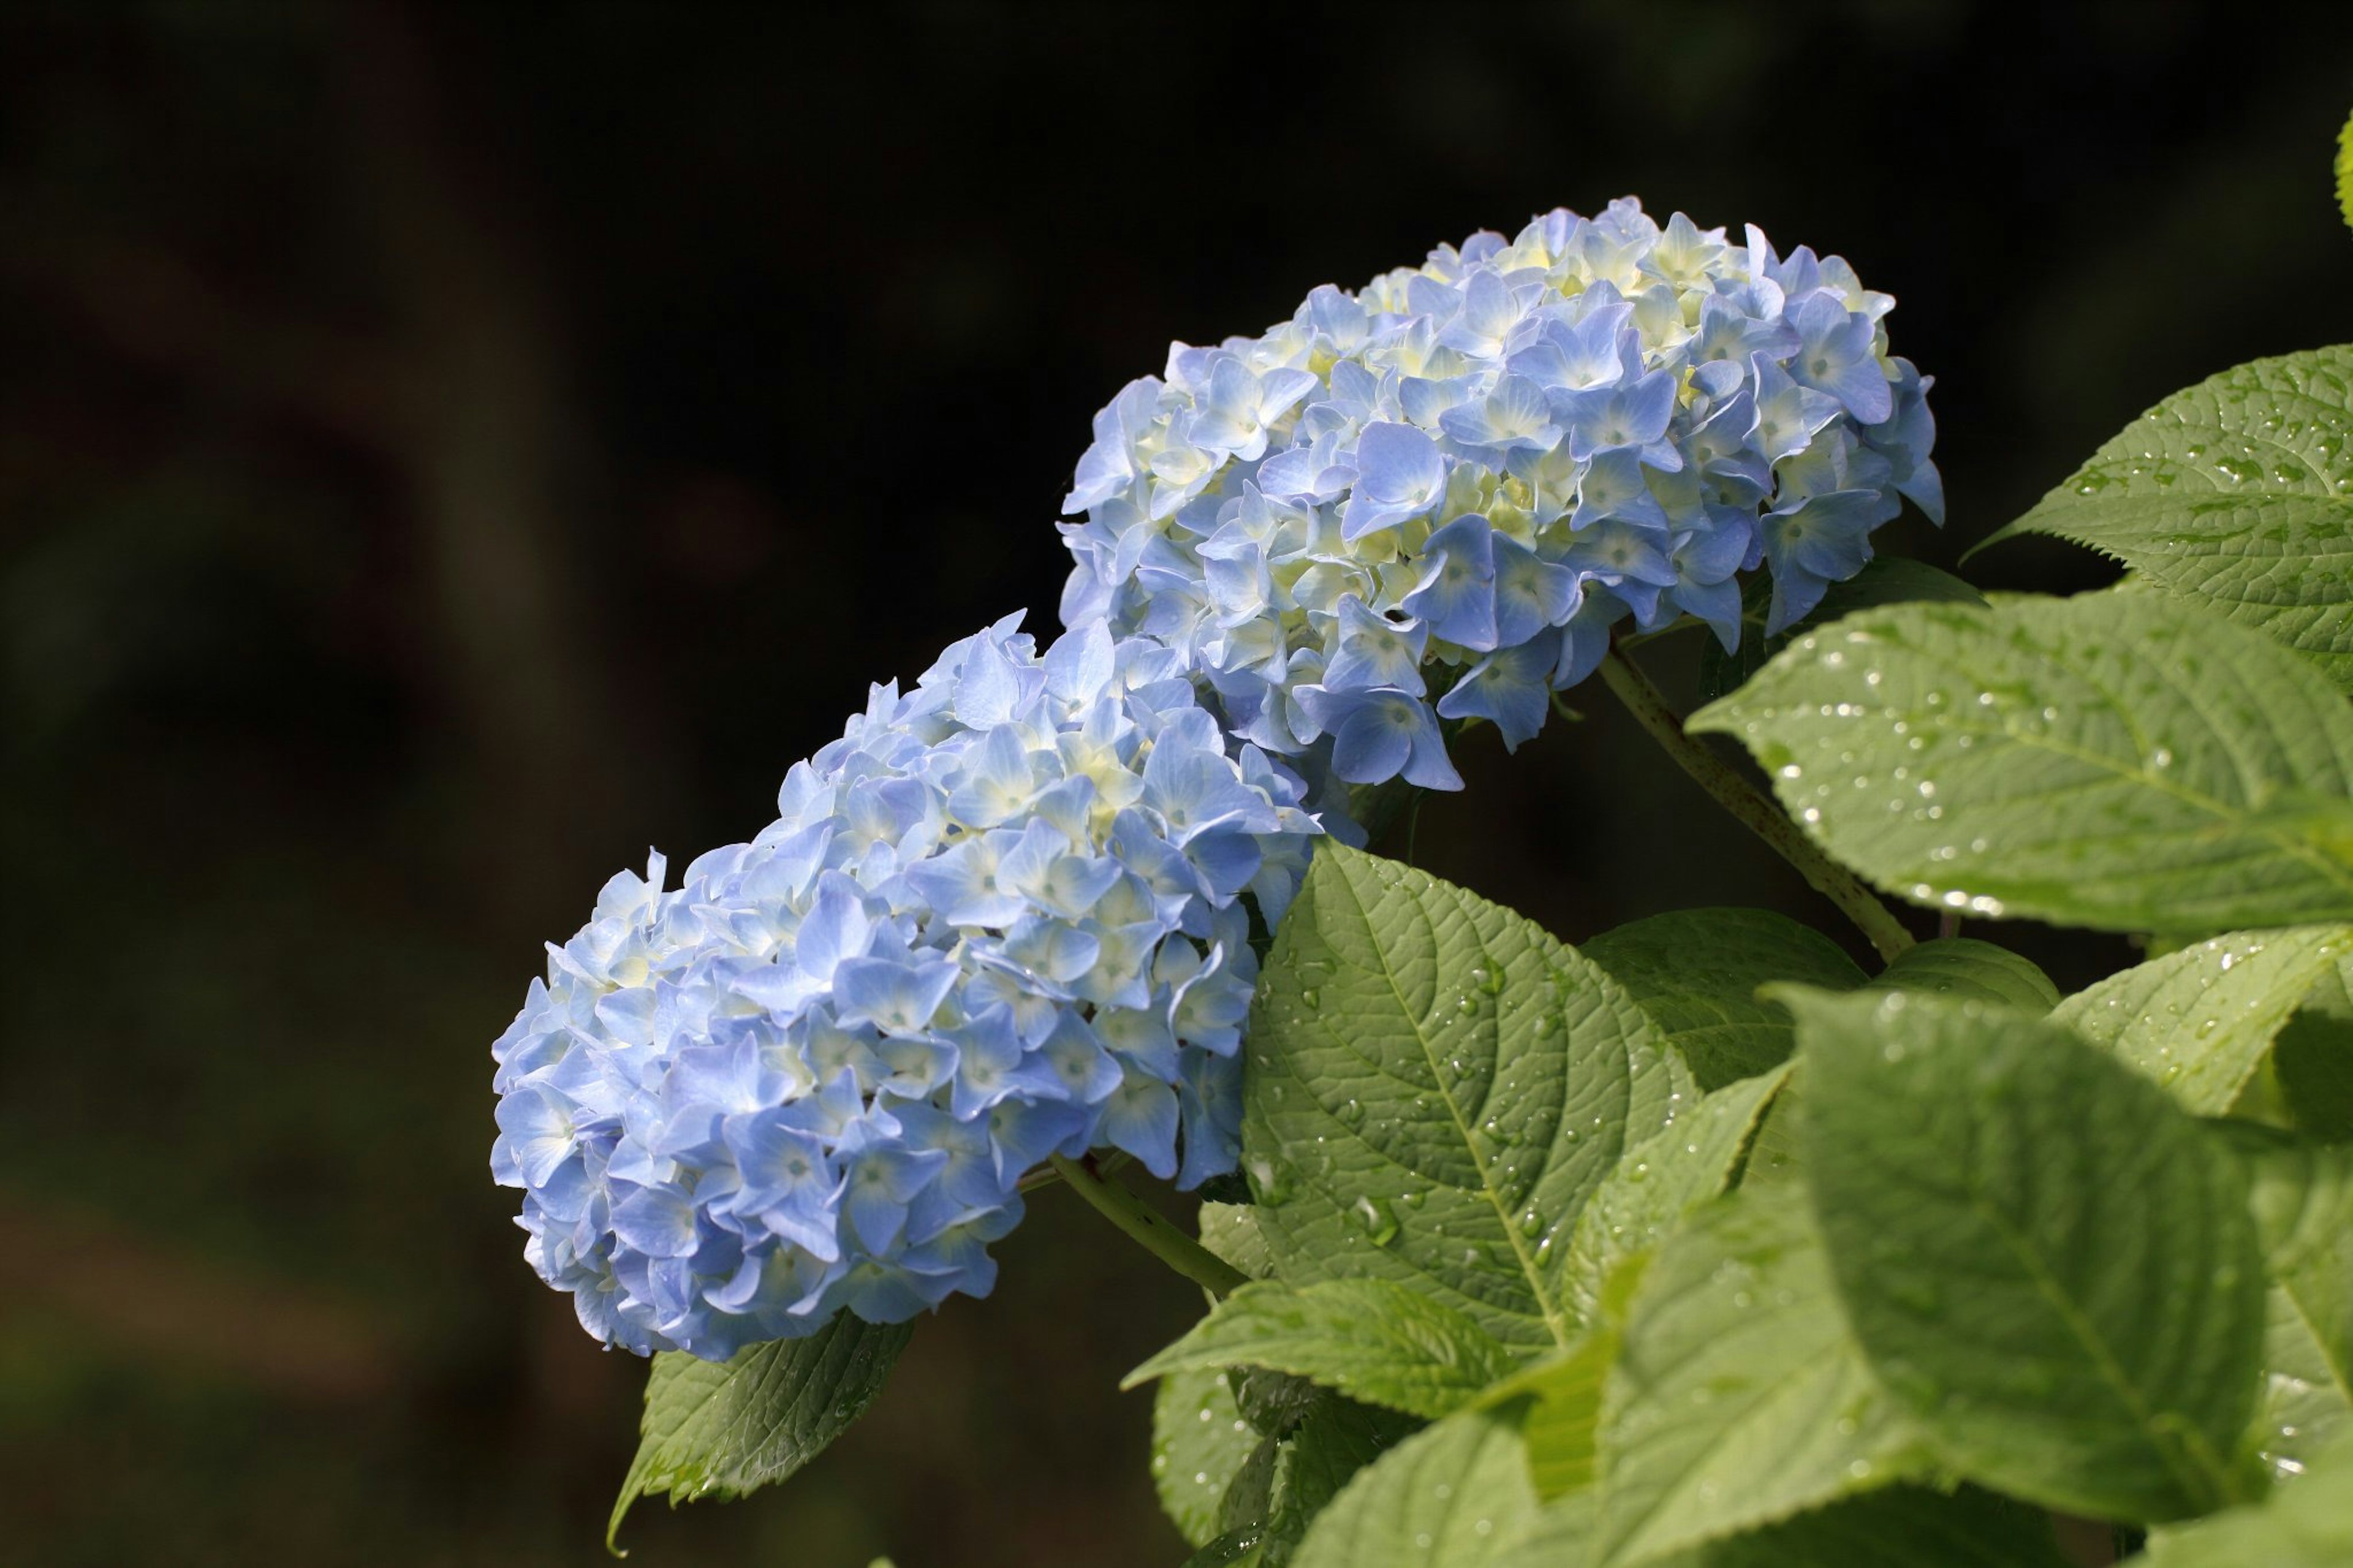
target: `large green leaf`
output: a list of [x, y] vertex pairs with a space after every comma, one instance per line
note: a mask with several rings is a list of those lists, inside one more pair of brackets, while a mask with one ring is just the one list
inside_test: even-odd
[[1520, 1364], [1513, 1353], [1464, 1313], [1417, 1292], [1377, 1279], [1340, 1279], [1294, 1286], [1271, 1281], [1245, 1285], [1219, 1302], [1198, 1325], [1127, 1375], [1124, 1388], [1174, 1373], [1241, 1364], [1267, 1367], [1305, 1378], [1365, 1401], [1433, 1418], [1456, 1409]]
[[1868, 981], [1862, 989], [1879, 991], [1896, 990], [1996, 1004], [2038, 1014], [2047, 1012], [2060, 1000], [2057, 988], [2032, 961], [1995, 944], [1972, 938], [1950, 937], [1923, 942], [1898, 953], [1883, 973]]
[[1691, 727], [1736, 734], [1772, 775], [1783, 803], [1831, 850], [1881, 885], [1924, 904], [2116, 929], [2187, 932], [2353, 917], [2353, 710], [2304, 662], [2265, 638], [2149, 595], [2096, 594], [2066, 600], [2002, 596], [1988, 610], [1949, 605], [1897, 606], [1852, 616], [1799, 641], [1740, 691], [1694, 715]]
[[1383, 1278], [1459, 1310], [1503, 1342], [1530, 1350], [1570, 1342], [1577, 1326], [1560, 1295], [1567, 1229], [1625, 1150], [1669, 1123], [1698, 1097], [1689, 1076], [1627, 993], [1604, 972], [1520, 916], [1404, 866], [1325, 843], [1276, 936], [1253, 1006], [1245, 1069], [1243, 1163], [1256, 1194], [1258, 1224], [1279, 1277], [1296, 1285], [1333, 1278]]
[[[1971, 1488], [1950, 1495], [1917, 1487], [1898, 1486], [1853, 1497], [1761, 1530], [1702, 1545], [1646, 1564], [1644, 1568], [2066, 1568], [2047, 1513]], [[1493, 1568], [1590, 1568], [1599, 1562], [1594, 1536], [1596, 1508], [1592, 1493], [1578, 1493], [1547, 1504]]]
[[913, 1332], [910, 1325], [874, 1325], [844, 1311], [812, 1336], [751, 1346], [723, 1364], [670, 1352], [653, 1358], [641, 1423], [641, 1441], [607, 1523], [608, 1547], [636, 1499], [667, 1493], [674, 1503], [709, 1497], [733, 1498], [792, 1475], [865, 1412]]
[[2242, 1127], [2234, 1129], [2249, 1171], [2252, 1205], [2270, 1279], [2264, 1354], [2265, 1389], [2253, 1432], [2260, 1456], [2284, 1477], [2301, 1473], [2333, 1437], [2353, 1423], [2353, 1147], [2329, 1146]]
[[1598, 1541], [1603, 1561], [1618, 1564], [1645, 1561], [1783, 1519], [1849, 1493], [1892, 1482], [1925, 1468], [1928, 1457], [1916, 1429], [1880, 1388], [1847, 1327], [1801, 1191], [1788, 1187], [1768, 1193], [1737, 1192], [1694, 1214], [1650, 1267], [1631, 1306], [1621, 1351], [1608, 1381], [1599, 1434], [1603, 1495]]
[[1563, 1282], [1566, 1300], [1581, 1321], [1596, 1321], [1605, 1284], [1626, 1259], [1663, 1241], [1691, 1209], [1721, 1193], [1731, 1182], [1761, 1118], [1788, 1079], [1786, 1064], [1705, 1095], [1696, 1110], [1633, 1150], [1598, 1190], [1573, 1226]]
[[2353, 1440], [2341, 1440], [2296, 1483], [2280, 1486], [2260, 1505], [2236, 1509], [2189, 1525], [2153, 1533], [2148, 1551], [2149, 1568], [2342, 1568], [2353, 1560]]
[[1854, 576], [1831, 584], [1813, 611], [1795, 626], [1769, 637], [1765, 633], [1772, 595], [1770, 581], [1761, 574], [1751, 579], [1743, 594], [1741, 638], [1736, 649], [1727, 653], [1713, 637], [1704, 644], [1700, 662], [1701, 687], [1705, 696], [1717, 697], [1735, 689], [1797, 637], [1815, 626], [1832, 621], [1855, 611], [1888, 604], [1915, 602], [1985, 603], [1980, 591], [1952, 574], [1907, 556], [1877, 556]]
[[1927, 1430], [1945, 1461], [1988, 1484], [2052, 1507], [2126, 1520], [2173, 1519], [2231, 1500], [2242, 1482], [2231, 1461], [2256, 1392], [2263, 1316], [2263, 1268], [2243, 1178], [2233, 1157], [2151, 1082], [2059, 1027], [2000, 1008], [1896, 994], [1882, 996], [1790, 993], [1800, 1037], [1802, 1160], [1848, 1320], [1883, 1381]]
[[1478, 1408], [1461, 1411], [1407, 1439], [1356, 1476], [1312, 1522], [1293, 1561], [1298, 1568], [1483, 1568], [1526, 1529], [1538, 1506], [1524, 1457], [1515, 1410]]
[[2121, 1058], [2168, 1089], [2190, 1111], [2212, 1115], [2228, 1110], [2257, 1070], [2275, 1037], [2322, 978], [2334, 973], [2341, 955], [2353, 952], [2353, 927], [2330, 925], [2238, 932], [2211, 939], [2115, 974], [2059, 1004], [2052, 1019]]
[[1637, 921], [1590, 939], [1578, 951], [1621, 984], [1685, 1059], [1703, 1089], [1711, 1089], [1765, 1071], [1788, 1058], [1795, 1037], [1785, 1008], [1757, 999], [1757, 987], [1773, 981], [1793, 981], [1835, 990], [1859, 985], [1866, 977], [1847, 954], [1823, 934], [1778, 913], [1753, 909], [1716, 908], [1676, 911]]
[[2342, 690], [2353, 690], [2353, 346], [2339, 345], [2242, 363], [2163, 400], [2104, 446], [2080, 469], [1986, 543], [2030, 531], [2055, 535], [2108, 554], [2136, 572], [2142, 584], [2199, 604], [2304, 652]]

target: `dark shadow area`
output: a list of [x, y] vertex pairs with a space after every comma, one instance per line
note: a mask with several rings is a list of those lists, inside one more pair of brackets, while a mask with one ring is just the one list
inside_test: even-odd
[[[2353, 247], [2329, 201], [2332, 137], [2353, 97], [2353, 10], [2154, 5], [1630, 1], [1525, 8], [894, 7], [475, 6], [160, 1], [0, 5], [0, 934], [13, 964], [0, 1054], [0, 1559], [38, 1564], [590, 1564], [634, 1439], [640, 1363], [600, 1352], [522, 1263], [511, 1195], [490, 1183], [490, 1042], [613, 869], [756, 832], [786, 766], [837, 733], [872, 680], [915, 676], [942, 645], [1019, 605], [1049, 631], [1065, 559], [1050, 525], [1095, 409], [1183, 340], [1258, 331], [1324, 280], [1353, 286], [1447, 239], [1623, 195], [1841, 255], [1900, 301], [1894, 345], [1934, 375], [1952, 524], [1897, 524], [1887, 543], [1948, 566], [2149, 402], [2238, 360], [2353, 337]], [[872, 1415], [797, 1483], [735, 1507], [644, 1508], [625, 1538], [643, 1564], [1175, 1564], [1183, 1554], [1145, 1477], [1149, 1397], [1113, 1385], [1198, 1310], [1190, 1289], [1051, 1192], [1000, 1252], [1001, 1289], [930, 1319]], [[1572, 939], [1688, 903], [1765, 903], [1827, 924], [1835, 914], [1662, 763], [1596, 685], [1570, 698], [1589, 714], [1505, 760], [1491, 733], [1465, 748], [1466, 794], [1427, 803], [1418, 857]], [[2053, 542], [2023, 542], [1971, 563], [1980, 584], [2066, 590], [2113, 572]], [[2073, 987], [2123, 959], [2122, 942], [1992, 926]], [[1662, 681], [1689, 698], [1690, 643], [1654, 650]]]

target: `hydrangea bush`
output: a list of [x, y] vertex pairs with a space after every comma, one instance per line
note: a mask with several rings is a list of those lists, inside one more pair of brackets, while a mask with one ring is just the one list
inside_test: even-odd
[[[1907, 503], [1943, 521], [1926, 376], [1889, 349], [1886, 297], [1841, 263], [1622, 202], [1450, 246], [1352, 294], [1323, 287], [1265, 334], [1173, 352], [1103, 410], [1067, 500], [1064, 632], [1042, 651], [1012, 617], [955, 644], [906, 692], [891, 683], [782, 785], [777, 820], [749, 842], [613, 879], [497, 1045], [495, 1176], [522, 1191], [527, 1258], [606, 1343], [654, 1356], [641, 1447], [619, 1497], [735, 1495], [791, 1473], [865, 1409], [921, 1314], [994, 1283], [989, 1252], [1034, 1196], [1083, 1201], [1205, 1293], [1207, 1316], [1129, 1380], [1155, 1384], [1152, 1473], [1194, 1563], [1743, 1568], [1777, 1564], [2342, 1563], [2353, 1549], [2353, 349], [2241, 365], [2150, 410], [2006, 531], [2072, 539], [2130, 567], [2127, 585], [2072, 599], [1996, 597], [1871, 542]], [[1398, 798], [1461, 785], [1449, 747], [1489, 726], [1513, 749], [1537, 734], [1556, 691], [1599, 674], [1672, 761], [1790, 860], [1855, 932], [1842, 941], [1765, 911], [1693, 908], [1565, 944], [1516, 914], [1370, 850]], [[1955, 929], [1963, 912], [2141, 934], [2147, 960], [2067, 997], [2022, 956]], [[1634, 661], [1712, 638], [1715, 701], [1685, 722]], [[1126, 1168], [1205, 1197], [1186, 1228], [1123, 1184]], [[1706, 742], [1732, 738], [1770, 786]]]

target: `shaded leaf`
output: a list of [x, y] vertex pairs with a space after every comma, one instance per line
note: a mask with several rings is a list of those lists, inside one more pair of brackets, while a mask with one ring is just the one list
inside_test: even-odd
[[[1644, 1568], [2066, 1568], [2071, 1561], [2060, 1552], [2047, 1512], [1968, 1487], [1952, 1495], [1911, 1486], [1898, 1486], [1859, 1495], [1771, 1526], [1651, 1561]], [[1595, 1497], [1586, 1491], [1545, 1505], [1524, 1535], [1496, 1562], [1496, 1568], [1594, 1568]]]
[[2231, 1500], [2242, 1485], [2231, 1459], [2251, 1408], [2259, 1365], [2263, 1281], [2244, 1181], [2233, 1158], [2151, 1082], [2059, 1027], [2004, 1009], [1919, 997], [1789, 994], [1801, 1040], [1803, 1159], [1818, 1219], [1850, 1322], [1881, 1380], [1927, 1431], [1944, 1462], [2013, 1495], [2101, 1518], [2173, 1519]]
[[1536, 1509], [1514, 1411], [1472, 1409], [1460, 1412], [1413, 1436], [1356, 1475], [1313, 1521], [1293, 1561], [1300, 1568], [1482, 1568], [1526, 1528]]
[[1788, 1058], [1795, 1039], [1786, 1009], [1756, 997], [1758, 987], [1773, 981], [1793, 981], [1833, 990], [1862, 984], [1865, 974], [1841, 949], [1817, 931], [1769, 910], [1719, 908], [1675, 911], [1631, 922], [1593, 938], [1577, 950], [1624, 986], [1671, 1044], [1680, 1050], [1702, 1088], [1711, 1089], [1767, 1070]]
[[1608, 1381], [1599, 1431], [1603, 1491], [1598, 1542], [1603, 1562], [1643, 1562], [1788, 1517], [1841, 1496], [1894, 1481], [1923, 1469], [1928, 1458], [1918, 1432], [1881, 1389], [1849, 1331], [1801, 1192], [1788, 1189], [1769, 1194], [1737, 1192], [1696, 1213], [1651, 1266], [1631, 1306], [1621, 1351]]
[[2220, 1123], [2232, 1133], [2248, 1170], [2252, 1207], [2269, 1276], [2263, 1362], [2266, 1384], [2253, 1431], [2258, 1456], [2283, 1478], [2301, 1475], [2336, 1435], [2353, 1427], [2353, 1147], [2316, 1145], [2305, 1140]]
[[1965, 937], [1950, 937], [1923, 942], [1897, 954], [1882, 973], [1870, 979], [1863, 989], [1881, 991], [1895, 990], [2007, 1005], [2035, 1014], [2048, 1012], [2060, 999], [2060, 992], [2038, 966], [2022, 956], [1990, 942]]
[[2277, 1488], [2263, 1502], [2152, 1534], [2147, 1558], [2152, 1568], [2337, 1568], [2353, 1560], [2353, 1441], [2338, 1441], [2302, 1479]]

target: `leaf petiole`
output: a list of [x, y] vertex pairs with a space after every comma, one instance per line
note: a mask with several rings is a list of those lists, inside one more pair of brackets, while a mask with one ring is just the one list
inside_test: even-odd
[[1915, 944], [1915, 939], [1861, 880], [1826, 855], [1777, 805], [1684, 729], [1683, 720], [1622, 649], [1612, 647], [1599, 668], [1603, 680], [1636, 720], [1684, 771], [1735, 817], [1755, 832], [1847, 915], [1885, 960]]
[[1184, 1234], [1124, 1186], [1105, 1175], [1089, 1160], [1074, 1160], [1057, 1154], [1050, 1163], [1067, 1184], [1110, 1222], [1176, 1272], [1220, 1299], [1249, 1280], [1248, 1277]]

